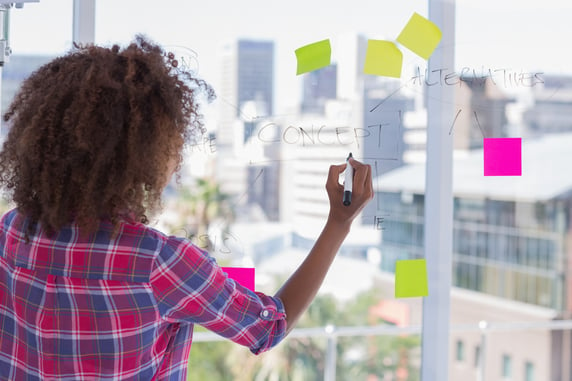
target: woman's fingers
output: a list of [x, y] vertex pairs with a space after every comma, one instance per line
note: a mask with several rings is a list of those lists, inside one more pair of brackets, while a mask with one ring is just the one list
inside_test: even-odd
[[370, 200], [373, 196], [373, 190], [372, 181], [371, 166], [367, 164], [362, 163], [354, 159], [350, 159], [350, 165], [354, 168], [353, 187], [352, 191], [355, 197], [363, 197], [364, 200]]
[[339, 177], [341, 173], [343, 173], [346, 168], [346, 164], [343, 164], [339, 165], [331, 165], [329, 169], [328, 178], [327, 177], [326, 187], [328, 191], [335, 191], [342, 188], [342, 187], [339, 182]]

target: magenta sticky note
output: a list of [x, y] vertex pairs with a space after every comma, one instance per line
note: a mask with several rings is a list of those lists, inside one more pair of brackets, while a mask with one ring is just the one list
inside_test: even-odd
[[222, 267], [222, 270], [227, 274], [229, 278], [234, 280], [238, 283], [247, 288], [254, 291], [255, 287], [255, 268], [230, 267]]
[[483, 147], [484, 149], [484, 176], [521, 176], [522, 172], [522, 161], [521, 156], [522, 138], [485, 138]]

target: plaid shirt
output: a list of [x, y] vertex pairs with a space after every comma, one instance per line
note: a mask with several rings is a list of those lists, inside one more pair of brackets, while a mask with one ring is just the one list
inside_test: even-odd
[[248, 347], [256, 354], [275, 346], [284, 336], [286, 327], [284, 307], [279, 299], [247, 290], [227, 277], [213, 259], [184, 238], [170, 237], [141, 224], [121, 223], [117, 236], [112, 236], [112, 225], [102, 222], [96, 233], [89, 236], [79, 234], [77, 227], [69, 226], [50, 238], [40, 228], [25, 241], [26, 220], [14, 209], [0, 219], [0, 380], [32, 380], [185, 380], [194, 323], [199, 324], [235, 342]]

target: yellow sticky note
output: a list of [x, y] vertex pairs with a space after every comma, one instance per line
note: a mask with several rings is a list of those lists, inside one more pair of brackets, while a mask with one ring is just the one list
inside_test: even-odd
[[426, 259], [415, 259], [413, 260], [402, 260], [396, 261], [395, 278], [395, 297], [398, 298], [415, 297], [428, 296], [428, 286], [426, 262]]
[[403, 54], [394, 43], [382, 40], [368, 40], [365, 61], [363, 70], [365, 74], [371, 74], [375, 75], [399, 78], [401, 74], [403, 58]]
[[397, 42], [398, 42], [424, 59], [429, 59], [429, 58], [441, 40], [442, 33], [438, 26], [429, 20], [418, 14], [414, 13], [406, 25], [397, 38]]
[[297, 59], [297, 75], [316, 70], [330, 65], [331, 61], [331, 47], [329, 39], [328, 39], [306, 45], [295, 50]]

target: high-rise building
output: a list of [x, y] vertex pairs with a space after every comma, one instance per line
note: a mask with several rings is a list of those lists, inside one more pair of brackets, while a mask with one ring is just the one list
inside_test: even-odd
[[[488, 77], [473, 77], [467, 78], [459, 77], [459, 82], [455, 90], [455, 112], [451, 119], [451, 125], [442, 127], [448, 129], [453, 141], [454, 150], [456, 155], [464, 156], [471, 150], [482, 148], [484, 138], [498, 138], [511, 136], [507, 114], [507, 105], [515, 100], [509, 96]], [[404, 164], [424, 163], [426, 159], [426, 147], [427, 109], [420, 107], [413, 107], [413, 109], [405, 110], [400, 117], [403, 130], [403, 147], [402, 158]]]
[[273, 114], [274, 93], [274, 42], [240, 39], [224, 47], [222, 60], [222, 79], [218, 97], [220, 107], [219, 118], [216, 135], [217, 147], [217, 179], [223, 192], [238, 199], [247, 199], [240, 196], [247, 194], [247, 185], [249, 181], [248, 161], [242, 160], [244, 156], [244, 146], [253, 131], [256, 121]]
[[[572, 181], [570, 176], [556, 176], [567, 172], [568, 159], [571, 155], [572, 133], [561, 133], [523, 140], [522, 177], [484, 177], [483, 172], [483, 150], [473, 150], [463, 159], [456, 159], [453, 166], [453, 192], [454, 198], [452, 266], [453, 286], [473, 291], [471, 307], [483, 319], [504, 320], [517, 319], [510, 314], [518, 312], [522, 320], [534, 319], [547, 323], [554, 319], [569, 319], [572, 314], [572, 268], [569, 264], [572, 256], [572, 226], [570, 215], [572, 204]], [[424, 258], [425, 164], [402, 166], [374, 180], [375, 195], [385, 210], [381, 246], [383, 270], [392, 272], [398, 259]], [[550, 351], [551, 363], [538, 371], [542, 380], [570, 379], [569, 367], [565, 377], [558, 376], [570, 361], [570, 336], [557, 331], [518, 334], [521, 342], [515, 345], [511, 340], [495, 339], [495, 344], [487, 348], [487, 358], [499, 359], [504, 355], [516, 358], [533, 360], [536, 354]], [[455, 340], [473, 345], [479, 342], [469, 333], [455, 333]], [[461, 312], [469, 319], [469, 304], [462, 310], [457, 303], [452, 315], [455, 321]], [[455, 379], [469, 378], [473, 369], [460, 370], [455, 368]], [[524, 307], [527, 303], [548, 312], [541, 316]], [[488, 372], [484, 379], [492, 379], [495, 372]], [[505, 305], [513, 304], [513, 312], [507, 311]]]
[[[325, 115], [302, 115], [297, 119], [279, 121], [271, 128], [267, 127], [258, 135], [263, 137], [274, 136], [280, 140], [281, 161], [280, 176], [280, 215], [281, 221], [294, 224], [297, 233], [311, 236], [316, 232], [310, 231], [314, 228], [319, 228], [326, 219], [329, 211], [329, 203], [324, 189], [330, 164], [343, 163], [350, 151], [357, 160], [363, 160], [360, 136], [361, 128], [350, 122], [355, 119], [352, 114], [355, 109], [352, 102], [337, 101], [333, 100], [326, 103]], [[274, 135], [269, 134], [275, 129]]]
[[[404, 161], [404, 136], [405, 132], [403, 120], [405, 115], [413, 109], [415, 102], [411, 96], [394, 87], [394, 82], [380, 82], [367, 84], [367, 88], [364, 94], [363, 105], [363, 124], [360, 131], [362, 149], [364, 161], [372, 166], [372, 176], [380, 176], [403, 165]], [[366, 205], [362, 217], [364, 223], [371, 220], [372, 216], [383, 214], [381, 205], [373, 202]]]
[[542, 83], [535, 85], [532, 89], [534, 96], [534, 103], [524, 112], [523, 121], [528, 127], [531, 134], [536, 135], [547, 133], [551, 133], [568, 131], [572, 131], [572, 108], [570, 105], [572, 102], [572, 76], [545, 76]]
[[378, 162], [376, 175], [380, 175], [399, 167], [403, 164], [404, 141], [404, 115], [413, 110], [415, 102], [412, 97], [380, 82], [378, 85], [367, 90], [364, 95], [363, 110], [363, 127], [364, 131], [363, 144], [364, 156]]
[[[245, 143], [245, 138], [237, 140], [233, 130], [237, 120], [248, 123], [258, 118], [273, 115], [274, 89], [274, 42], [270, 41], [246, 40], [241, 39], [225, 46], [223, 50], [222, 65], [222, 79], [219, 91], [220, 107], [220, 116], [217, 131], [217, 144], [222, 147]], [[254, 102], [257, 115], [252, 114], [253, 110], [252, 103]]]
[[[572, 179], [567, 176], [554, 176], [555, 173], [565, 173], [572, 142], [572, 133], [562, 133], [524, 140], [522, 150], [526, 154], [522, 160], [523, 175], [517, 177], [483, 176], [483, 150], [474, 150], [464, 158], [455, 159], [453, 167], [454, 217], [453, 246], [453, 281], [456, 286], [505, 298], [550, 308], [572, 315], [572, 270], [563, 266], [572, 255], [572, 250], [567, 243], [572, 239], [572, 227], [568, 217], [572, 199]], [[390, 271], [396, 259], [423, 257], [424, 235], [424, 208], [425, 164], [418, 164], [403, 167], [380, 177], [373, 184], [380, 191], [377, 195], [389, 215], [385, 220], [382, 248], [384, 255], [383, 269]]]
[[267, 41], [238, 40], [237, 65], [238, 75], [237, 96], [238, 106], [241, 107], [244, 102], [254, 100], [264, 102], [267, 108], [267, 115], [273, 115], [273, 102], [274, 98], [273, 94], [274, 68], [274, 42]]
[[329, 100], [336, 99], [337, 95], [337, 64], [332, 64], [324, 68], [307, 73], [303, 81], [303, 97], [301, 105], [301, 113], [314, 113], [323, 114], [325, 110], [325, 103]]
[[18, 90], [22, 82], [37, 69], [42, 65], [54, 58], [52, 56], [38, 55], [12, 55], [2, 68], [2, 84], [1, 88], [2, 92], [2, 103], [1, 105], [2, 113], [5, 112], [14, 95]]
[[461, 81], [455, 96], [457, 108], [457, 115], [454, 128], [454, 148], [458, 150], [468, 150], [483, 147], [483, 138], [494, 138], [507, 137], [507, 126], [506, 105], [515, 100], [510, 97], [491, 79], [487, 77], [474, 77], [466, 78], [460, 77]]

